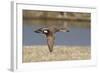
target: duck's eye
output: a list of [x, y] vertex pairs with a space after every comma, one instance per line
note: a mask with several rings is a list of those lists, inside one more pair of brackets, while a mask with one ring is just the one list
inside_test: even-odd
[[48, 31], [46, 30], [42, 31], [45, 33], [48, 33]]

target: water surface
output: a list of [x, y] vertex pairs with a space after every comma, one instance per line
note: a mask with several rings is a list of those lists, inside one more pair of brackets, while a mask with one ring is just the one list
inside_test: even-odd
[[[68, 46], [72, 45], [70, 46], [80, 45], [84, 46], [84, 45], [86, 46], [90, 45], [91, 41], [90, 40], [90, 28], [82, 28], [74, 27], [70, 27], [70, 32], [57, 32], [56, 34], [55, 45], [70, 45]], [[47, 44], [46, 41], [46, 39], [44, 35], [42, 34], [36, 33], [33, 31], [37, 29], [40, 27], [38, 27], [34, 25], [35, 26], [28, 25], [24, 25], [23, 28], [23, 45], [43, 45]]]

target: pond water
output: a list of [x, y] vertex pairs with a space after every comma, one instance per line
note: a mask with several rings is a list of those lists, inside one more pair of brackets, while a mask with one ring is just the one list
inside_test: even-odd
[[[90, 35], [91, 32], [89, 28], [82, 28], [74, 27], [70, 27], [70, 32], [57, 32], [56, 35], [55, 41], [55, 45], [64, 45], [73, 46], [77, 45], [75, 46], [79, 45], [80, 47], [80, 45], [85, 46], [83, 45], [88, 46], [91, 44], [91, 33]], [[29, 45], [46, 45], [47, 43], [46, 44], [46, 39], [44, 35], [42, 34], [35, 33], [34, 30], [38, 29], [40, 27], [36, 27], [34, 24], [34, 26], [28, 25], [24, 25], [23, 28], [23, 45], [26, 45], [24, 46]]]

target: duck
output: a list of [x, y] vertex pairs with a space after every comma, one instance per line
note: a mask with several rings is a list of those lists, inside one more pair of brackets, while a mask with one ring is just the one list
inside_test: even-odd
[[[38, 29], [34, 31], [36, 33], [40, 33], [45, 35], [47, 39], [47, 43], [49, 50], [50, 53], [51, 51], [52, 53], [54, 44], [55, 38], [56, 31], [57, 32], [61, 32], [59, 31], [64, 32], [69, 32], [69, 29], [67, 29], [67, 25], [68, 24], [64, 23], [63, 22], [64, 26], [60, 28], [61, 27], [54, 26], [56, 27], [52, 26], [44, 27]], [[64, 16], [64, 12], [60, 12], [60, 14]]]
[[52, 53], [54, 44], [55, 38], [56, 31], [57, 32], [59, 32], [63, 30], [63, 32], [69, 32], [69, 30], [61, 29], [53, 28], [52, 26], [52, 29], [47, 27], [42, 27], [44, 28], [40, 28], [34, 31], [36, 33], [40, 33], [45, 35], [47, 39], [47, 43], [49, 50], [50, 53], [51, 51]]

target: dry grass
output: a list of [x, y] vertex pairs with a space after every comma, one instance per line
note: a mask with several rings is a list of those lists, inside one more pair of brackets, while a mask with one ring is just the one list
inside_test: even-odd
[[24, 46], [23, 49], [23, 62], [33, 62], [48, 61], [56, 61], [71, 60], [84, 60], [92, 58], [91, 57], [91, 51], [90, 47], [86, 46], [55, 46], [52, 53], [50, 53], [47, 46], [38, 46], [34, 45], [36, 46]]

